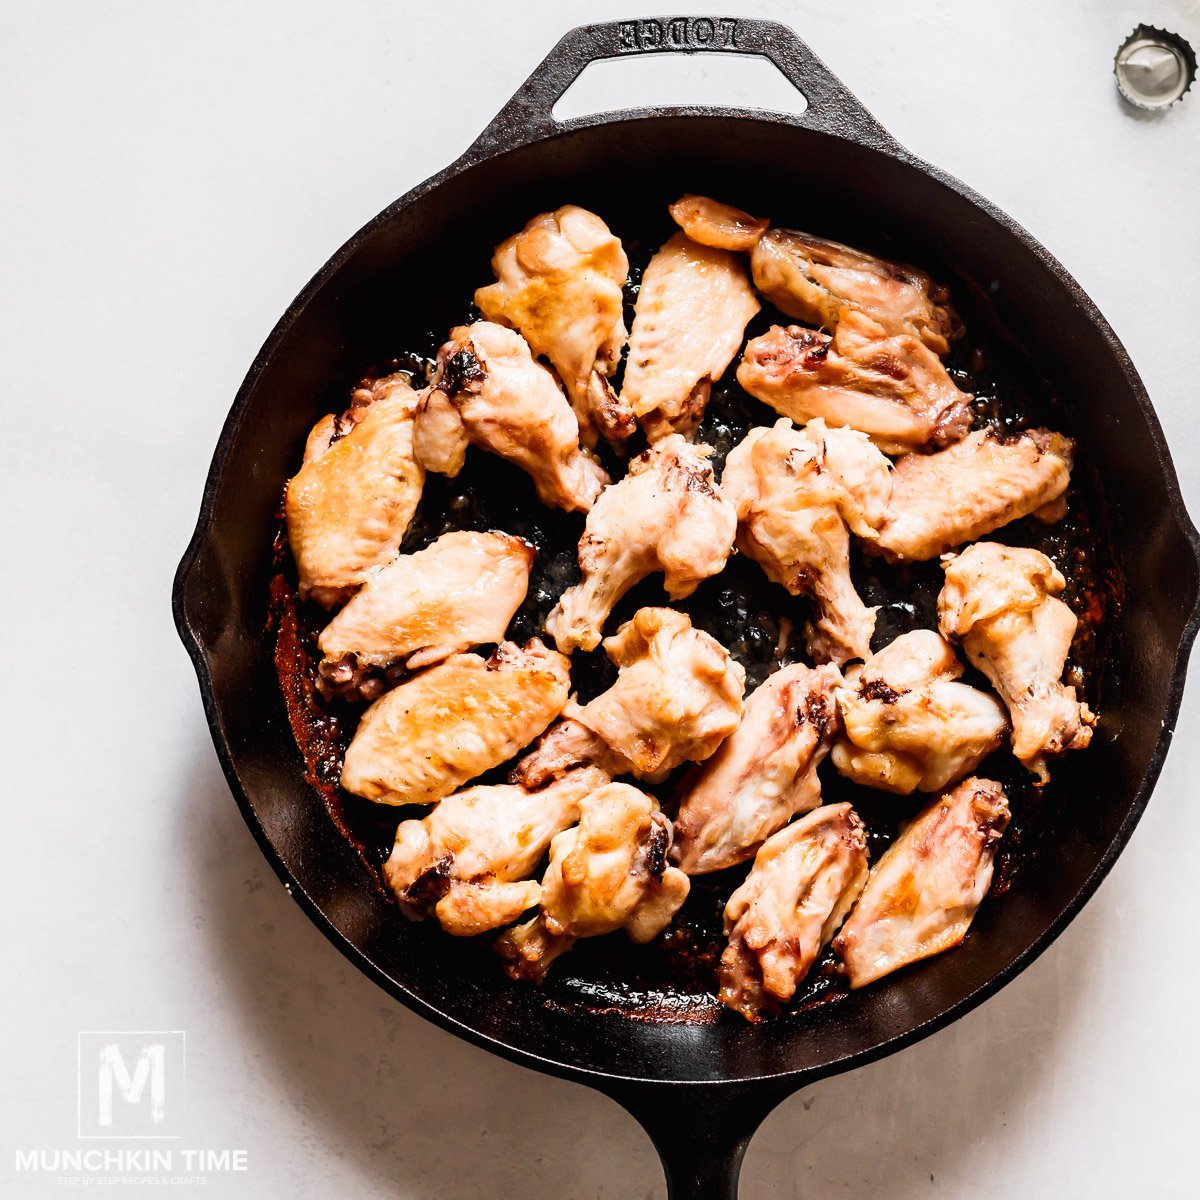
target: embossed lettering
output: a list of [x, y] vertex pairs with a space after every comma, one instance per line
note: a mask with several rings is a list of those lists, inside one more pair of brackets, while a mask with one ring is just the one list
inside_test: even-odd
[[729, 18], [723, 18], [718, 21], [718, 26], [721, 36], [721, 45], [735, 48], [737, 44], [736, 37], [737, 23], [735, 19]]
[[652, 51], [658, 49], [702, 49], [707, 48], [738, 49], [737, 22], [735, 18], [699, 18], [676, 17], [664, 23], [654, 19], [620, 22], [617, 28], [618, 52]]
[[708, 45], [712, 40], [714, 32], [713, 22], [707, 18], [697, 18], [694, 24], [694, 37], [696, 42], [701, 45]]
[[679, 48], [687, 45], [688, 39], [688, 18], [680, 17], [670, 20], [667, 29], [667, 41], [670, 46]]
[[663, 40], [663, 32], [661, 24], [655, 20], [646, 20], [641, 23], [641, 43], [642, 49], [654, 49], [661, 45]]
[[618, 28], [618, 42], [621, 50], [638, 50], [637, 29], [635, 21], [621, 22]]

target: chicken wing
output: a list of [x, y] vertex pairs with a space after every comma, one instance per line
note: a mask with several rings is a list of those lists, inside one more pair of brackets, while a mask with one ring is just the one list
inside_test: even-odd
[[424, 469], [414, 456], [414, 417], [419, 398], [402, 375], [393, 375], [356, 389], [346, 414], [326, 416], [310, 433], [301, 470], [288, 482], [285, 504], [289, 540], [298, 571], [300, 596], [330, 608], [342, 602], [364, 581], [370, 571], [394, 558], [419, 502], [424, 482]]
[[737, 509], [737, 547], [763, 566], [768, 576], [792, 593], [812, 596], [819, 614], [816, 629], [809, 632], [809, 649], [815, 659], [840, 664], [852, 658], [867, 658], [876, 612], [865, 605], [855, 590], [849, 572], [849, 528], [860, 536], [870, 536], [884, 516], [890, 488], [890, 463], [863, 434], [847, 429], [827, 429], [823, 421], [815, 420], [799, 431], [786, 418], [771, 428], [755, 427], [728, 456], [721, 490]]
[[832, 749], [832, 760], [840, 773], [858, 783], [893, 793], [938, 792], [975, 769], [986, 756], [999, 747], [1009, 726], [1005, 710], [995, 697], [958, 681], [964, 669], [948, 643], [933, 630], [916, 630], [900, 636], [860, 667], [851, 668], [836, 696], [844, 730]]
[[542, 896], [539, 912], [532, 920], [504, 934], [496, 943], [510, 977], [541, 981], [551, 963], [581, 938], [601, 935], [623, 928], [634, 943], [646, 943], [662, 932], [687, 897], [690, 885], [686, 874], [667, 864], [671, 826], [652, 797], [629, 785], [611, 782], [580, 801], [580, 825], [557, 835], [551, 843], [549, 865], [541, 884]]
[[603, 469], [580, 449], [578, 420], [550, 371], [535, 361], [528, 345], [518, 333], [499, 325], [484, 321], [452, 330], [450, 340], [440, 349], [434, 383], [424, 395], [416, 415], [415, 453], [428, 470], [454, 477], [462, 469], [468, 444], [474, 444], [509, 460], [531, 476], [542, 503], [570, 511], [588, 511], [609, 480]]
[[851, 988], [859, 988], [899, 968], [954, 947], [963, 939], [990, 885], [996, 845], [1010, 820], [1007, 797], [999, 783], [972, 776], [933, 802], [902, 833], [873, 867], [864, 892], [832, 944], [844, 963]]
[[604, 772], [590, 767], [573, 771], [535, 793], [510, 785], [478, 786], [447, 796], [422, 819], [400, 823], [390, 857], [383, 865], [383, 876], [408, 917], [418, 919], [433, 913], [447, 933], [468, 937], [512, 922], [541, 899], [541, 886], [529, 878], [555, 835], [577, 822], [582, 798], [609, 782]]
[[821, 787], [816, 768], [827, 753], [838, 724], [835, 691], [842, 681], [838, 668], [828, 665], [814, 669], [798, 663], [776, 670], [747, 698], [741, 723], [713, 755], [683, 781], [674, 831], [673, 861], [690, 876], [725, 869], [753, 856], [760, 845], [794, 816], [815, 809], [821, 803]]
[[746, 324], [760, 309], [741, 260], [728, 251], [697, 244], [681, 232], [671, 237], [646, 266], [637, 298], [621, 400], [633, 409], [651, 442], [675, 432], [689, 433], [702, 418], [713, 382], [721, 377], [742, 343]]
[[1060, 682], [1078, 622], [1072, 610], [1058, 596], [1065, 587], [1065, 578], [1042, 552], [984, 541], [943, 559], [946, 579], [938, 601], [940, 629], [948, 637], [959, 639], [969, 660], [990, 679], [1008, 707], [1012, 723], [1013, 754], [1044, 783], [1049, 777], [1045, 759], [1088, 746], [1097, 717], [1076, 697], [1075, 689]]
[[545, 734], [537, 746], [514, 770], [511, 779], [530, 788], [581, 762], [593, 762], [612, 775], [631, 773], [656, 783], [684, 762], [706, 760], [739, 724], [745, 671], [713, 637], [693, 627], [687, 615], [665, 608], [643, 608], [602, 645], [619, 672], [617, 683], [584, 706], [569, 701], [562, 720]]
[[774, 228], [757, 240], [751, 262], [755, 287], [782, 312], [803, 322], [833, 330], [849, 308], [863, 311], [890, 330], [912, 330], [936, 355], [944, 355], [963, 331], [961, 320], [948, 304], [949, 291], [915, 268], [873, 257], [852, 248], [796, 231]]
[[513, 327], [527, 340], [535, 355], [547, 357], [562, 381], [576, 415], [584, 445], [594, 446], [599, 432], [612, 441], [624, 440], [637, 428], [632, 412], [615, 397], [608, 381], [618, 365], [627, 336], [623, 318], [623, 289], [629, 265], [620, 241], [598, 216], [580, 207], [569, 205], [537, 216], [497, 248], [491, 263], [498, 282], [476, 290], [475, 302], [486, 319]]
[[1061, 435], [1040, 428], [1005, 440], [986, 430], [975, 431], [961, 442], [932, 455], [907, 455], [896, 463], [890, 503], [878, 536], [870, 541], [891, 562], [931, 559], [960, 544], [978, 539], [1008, 523], [1031, 514], [1046, 520], [1058, 519], [1066, 510], [1060, 500], [1071, 478], [1073, 443]]
[[832, 336], [799, 326], [775, 326], [748, 344], [737, 372], [738, 383], [752, 395], [800, 424], [819, 417], [832, 426], [845, 426], [865, 432], [887, 454], [901, 454], [930, 445], [944, 446], [962, 438], [971, 426], [970, 396], [959, 390], [936, 355], [916, 335], [905, 329], [890, 329], [859, 309], [845, 308]]
[[446, 533], [423, 550], [402, 556], [368, 576], [364, 585], [322, 632], [317, 644], [324, 657], [318, 667], [318, 685], [324, 694], [375, 699], [385, 684], [375, 673], [401, 661], [412, 671], [474, 646], [499, 642], [526, 594], [535, 549], [523, 539], [499, 533], [457, 531]]
[[418, 674], [380, 698], [366, 710], [345, 755], [340, 785], [348, 791], [376, 802], [395, 805], [436, 802], [472, 778], [510, 758], [541, 733], [563, 709], [569, 693], [569, 661], [533, 639], [523, 648], [506, 641], [486, 660], [475, 654], [457, 654]]
[[725, 930], [729, 939], [719, 966], [720, 1001], [753, 1022], [788, 1002], [861, 893], [869, 875], [865, 829], [848, 803], [823, 806], [770, 837], [762, 846], [744, 883], [732, 894], [725, 910]]
[[702, 580], [721, 571], [732, 549], [737, 521], [733, 506], [723, 499], [715, 483], [709, 446], [688, 444], [681, 435], [671, 435], [631, 461], [627, 476], [604, 492], [588, 516], [578, 555], [583, 581], [565, 591], [545, 625], [564, 654], [578, 648], [593, 650], [600, 642], [604, 621], [624, 593], [646, 576], [662, 570], [664, 589], [673, 600], [690, 595]]
[[768, 228], [768, 220], [755, 218], [741, 210], [703, 196], [687, 194], [669, 206], [670, 215], [692, 242], [705, 246], [732, 251], [751, 251]]

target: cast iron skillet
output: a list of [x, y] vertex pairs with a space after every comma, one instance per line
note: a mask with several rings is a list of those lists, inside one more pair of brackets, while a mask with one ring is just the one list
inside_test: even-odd
[[[179, 568], [172, 597], [179, 632], [195, 664], [214, 741], [232, 790], [264, 853], [308, 915], [349, 959], [406, 1005], [460, 1036], [516, 1062], [594, 1086], [624, 1105], [645, 1126], [663, 1159], [671, 1196], [733, 1197], [744, 1147], [765, 1114], [795, 1089], [893, 1052], [951, 1022], [998, 990], [1044, 950], [1088, 899], [1121, 851], [1145, 806], [1170, 742], [1199, 613], [1200, 543], [1184, 508], [1166, 445], [1142, 383], [1111, 328], [1067, 272], [1021, 228], [969, 189], [900, 148], [789, 28], [768, 21], [682, 17], [586, 26], [568, 33], [461, 159], [390, 206], [341, 248], [288, 309], [253, 364], [225, 424], [206, 485], [198, 526]], [[1046, 374], [1105, 481], [1115, 554], [1129, 586], [1111, 637], [1101, 724], [1090, 752], [1076, 757], [1074, 789], [1051, 843], [1022, 868], [1002, 902], [985, 906], [964, 946], [794, 1021], [672, 1024], [547, 1004], [539, 993], [483, 972], [460, 944], [407, 921], [366, 882], [363, 866], [307, 783], [281, 700], [266, 625], [270, 547], [281, 491], [308, 429], [365, 369], [404, 346], [402, 333], [431, 326], [431, 296], [470, 296], [479, 264], [460, 249], [464, 230], [483, 231], [490, 245], [536, 212], [572, 200], [597, 208], [642, 185], [658, 192], [707, 191], [766, 214], [804, 209], [817, 232], [883, 231], [905, 238], [918, 262], [938, 260], [992, 290], [996, 311]], [[628, 54], [697, 51], [741, 52], [768, 57], [808, 100], [800, 117], [710, 107], [627, 111], [556, 123], [551, 107], [589, 61]]]

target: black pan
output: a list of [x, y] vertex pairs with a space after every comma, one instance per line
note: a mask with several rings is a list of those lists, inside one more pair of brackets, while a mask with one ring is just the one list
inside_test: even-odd
[[[298, 903], [343, 953], [399, 1000], [445, 1028], [513, 1061], [594, 1086], [622, 1104], [645, 1126], [661, 1155], [672, 1196], [733, 1196], [744, 1147], [767, 1112], [794, 1090], [892, 1052], [955, 1020], [1011, 980], [1051, 943], [1094, 891], [1127, 841], [1149, 798], [1171, 738], [1198, 615], [1200, 544], [1183, 505], [1167, 447], [1141, 381], [1111, 328], [1068, 273], [1023, 230], [968, 188], [901, 149], [789, 28], [766, 21], [683, 17], [586, 26], [567, 34], [463, 157], [389, 207], [338, 251], [285, 313], [249, 371], [217, 444], [196, 531], [175, 579], [173, 612], [194, 664], [218, 754], [248, 825]], [[999, 320], [1017, 335], [1050, 382], [1103, 480], [1117, 565], [1129, 584], [1123, 603], [1109, 614], [1111, 636], [1103, 672], [1103, 719], [1092, 747], [1072, 764], [1073, 785], [1050, 842], [1018, 872], [1002, 901], [986, 905], [961, 948], [796, 1019], [749, 1025], [735, 1018], [700, 1024], [635, 1021], [620, 1012], [560, 1006], [479, 966], [479, 955], [404, 919], [368, 882], [363, 865], [309, 785], [281, 701], [266, 622], [271, 543], [281, 491], [309, 428], [365, 369], [403, 347], [405, 333], [432, 327], [440, 296], [469, 296], [478, 279], [478, 256], [464, 230], [492, 239], [516, 228], [532, 213], [575, 199], [600, 211], [641, 186], [654, 194], [703, 189], [767, 214], [804, 210], [808, 227], [852, 241], [855, 231], [902, 239], [912, 261], [942, 263], [990, 291]], [[706, 107], [628, 111], [556, 123], [551, 107], [588, 62], [629, 54], [699, 51], [755, 54], [770, 59], [809, 101], [799, 117]]]

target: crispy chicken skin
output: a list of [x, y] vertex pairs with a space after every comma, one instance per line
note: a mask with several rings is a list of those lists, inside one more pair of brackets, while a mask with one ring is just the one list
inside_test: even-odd
[[809, 631], [809, 649], [816, 661], [840, 664], [852, 658], [868, 658], [876, 611], [864, 604], [854, 588], [849, 571], [849, 531], [870, 537], [882, 520], [890, 492], [890, 463], [863, 434], [847, 429], [828, 429], [822, 420], [813, 420], [801, 431], [784, 418], [773, 427], [755, 427], [729, 455], [722, 480], [722, 491], [737, 510], [737, 549], [760, 564], [769, 577], [792, 593], [812, 596], [819, 615], [815, 629]]
[[669, 206], [670, 215], [693, 243], [729, 251], [748, 251], [753, 249], [768, 227], [768, 220], [756, 218], [741, 210], [703, 196], [686, 194]]
[[647, 265], [639, 288], [621, 397], [638, 418], [651, 442], [675, 433], [690, 433], [702, 417], [713, 382], [721, 377], [742, 344], [746, 324], [760, 309], [741, 259], [730, 252], [698, 244], [680, 232], [671, 237]]
[[706, 760], [739, 724], [745, 671], [713, 637], [693, 627], [687, 615], [665, 608], [643, 608], [602, 645], [619, 672], [617, 683], [584, 706], [569, 701], [562, 720], [545, 734], [537, 746], [512, 772], [512, 781], [533, 787], [581, 762], [595, 763], [611, 775], [631, 773], [644, 780], [657, 783], [683, 762]]
[[436, 802], [481, 773], [504, 762], [540, 734], [563, 709], [569, 693], [569, 662], [534, 638], [523, 649], [512, 642], [502, 643], [487, 661], [477, 654], [456, 654], [418, 674], [380, 698], [366, 710], [345, 755], [340, 785], [348, 791], [376, 802], [395, 805]]
[[948, 643], [934, 630], [916, 630], [900, 636], [860, 667], [851, 668], [836, 696], [844, 730], [831, 751], [838, 772], [858, 783], [893, 793], [938, 792], [975, 769], [986, 756], [999, 747], [1009, 726], [1004, 707], [991, 695], [957, 681], [964, 669]]
[[746, 700], [741, 723], [710, 758], [686, 777], [681, 786], [672, 858], [690, 876], [724, 869], [751, 858], [763, 842], [795, 816], [810, 811], [822, 802], [817, 767], [828, 751], [838, 723], [835, 693], [842, 680], [837, 668], [829, 665], [815, 668], [796, 663], [776, 670]]
[[889, 328], [858, 308], [844, 308], [833, 335], [798, 326], [775, 326], [748, 344], [737, 372], [738, 383], [753, 396], [800, 424], [819, 417], [831, 426], [845, 426], [866, 433], [887, 454], [901, 454], [931, 445], [944, 446], [962, 438], [971, 426], [970, 396], [958, 389], [935, 353], [908, 329]]
[[717, 489], [708, 446], [688, 444], [682, 436], [671, 434], [631, 461], [626, 477], [605, 490], [589, 514], [577, 554], [583, 577], [580, 583], [566, 590], [545, 624], [561, 652], [570, 653], [577, 648], [592, 650], [599, 644], [605, 620], [624, 593], [649, 574], [664, 572], [663, 587], [673, 600], [689, 596], [702, 580], [719, 572], [733, 549], [737, 514]]
[[531, 476], [542, 503], [570, 511], [588, 511], [609, 480], [603, 469], [580, 449], [578, 421], [551, 372], [535, 361], [526, 340], [509, 328], [483, 321], [451, 330], [450, 339], [439, 351], [435, 376], [416, 413], [415, 453], [428, 470], [454, 477], [462, 468], [469, 443], [506, 458]]
[[862, 987], [903, 966], [950, 949], [962, 940], [990, 885], [996, 846], [1009, 821], [1007, 796], [998, 783], [972, 776], [933, 802], [902, 833], [873, 867], [864, 892], [833, 943], [843, 961], [851, 988]]
[[424, 482], [424, 469], [414, 456], [414, 418], [419, 398], [402, 375], [393, 375], [356, 389], [346, 414], [326, 417], [309, 433], [302, 469], [288, 482], [285, 505], [289, 538], [298, 573], [300, 596], [331, 608], [344, 601], [365, 580], [369, 572], [394, 558], [419, 502]]
[[848, 803], [823, 806], [770, 837], [759, 850], [747, 879], [732, 895], [725, 909], [725, 930], [729, 940], [719, 966], [720, 1001], [753, 1022], [774, 1011], [789, 1000], [862, 891], [869, 875], [865, 828]]
[[383, 875], [407, 916], [416, 920], [433, 913], [445, 931], [458, 936], [470, 936], [511, 923], [540, 900], [541, 886], [529, 878], [555, 835], [577, 822], [582, 798], [609, 782], [604, 772], [588, 767], [573, 771], [535, 793], [510, 785], [477, 786], [446, 797], [423, 818], [400, 823], [390, 857], [383, 865]]
[[628, 784], [610, 783], [581, 800], [579, 825], [555, 836], [551, 844], [549, 865], [541, 884], [541, 906], [534, 919], [505, 933], [496, 943], [509, 976], [541, 982], [550, 964], [580, 938], [601, 935], [623, 928], [634, 943], [647, 943], [663, 931], [688, 895], [690, 885], [686, 874], [667, 864], [671, 827], [653, 798]]
[[402, 662], [412, 671], [473, 646], [501, 642], [514, 613], [525, 599], [535, 549], [523, 539], [500, 533], [456, 531], [444, 534], [425, 549], [399, 557], [368, 576], [362, 588], [321, 633], [317, 644], [324, 657], [318, 668], [318, 685], [326, 695], [355, 695], [374, 700], [384, 685], [377, 676], [364, 682], [365, 673]]
[[913, 331], [936, 355], [945, 355], [964, 330], [959, 317], [948, 305], [949, 291], [915, 268], [881, 259], [840, 244], [795, 231], [775, 227], [756, 240], [751, 262], [755, 287], [786, 315], [832, 331], [849, 308], [864, 312], [888, 329]]
[[966, 655], [991, 681], [1007, 705], [1012, 723], [1013, 754], [1044, 784], [1048, 779], [1047, 758], [1088, 746], [1097, 717], [1076, 697], [1075, 689], [1060, 682], [1078, 622], [1074, 614], [1058, 596], [1065, 587], [1064, 577], [1042, 552], [983, 541], [943, 559], [945, 582], [938, 601], [940, 628], [946, 636], [960, 641]]
[[562, 381], [576, 415], [584, 445], [595, 446], [598, 433], [615, 442], [627, 438], [637, 427], [632, 412], [615, 397], [608, 381], [618, 364], [627, 336], [623, 318], [623, 288], [628, 272], [628, 261], [621, 244], [602, 219], [582, 207], [569, 205], [537, 216], [497, 248], [491, 262], [497, 282], [476, 291], [475, 302], [487, 320], [511, 326], [527, 340], [535, 355], [547, 357]]
[[975, 431], [958, 444], [931, 455], [908, 455], [899, 460], [893, 475], [891, 501], [879, 535], [870, 541], [890, 562], [928, 560], [968, 541], [976, 540], [1012, 521], [1032, 514], [1048, 520], [1059, 519], [1065, 510], [1060, 500], [1070, 481], [1074, 443], [1061, 435], [1039, 428], [1005, 440], [986, 430]]

